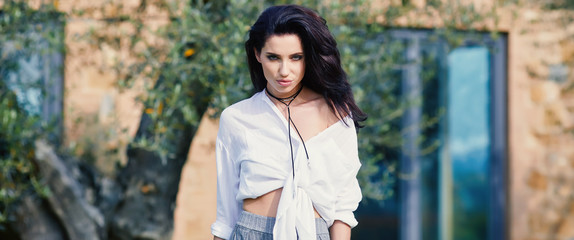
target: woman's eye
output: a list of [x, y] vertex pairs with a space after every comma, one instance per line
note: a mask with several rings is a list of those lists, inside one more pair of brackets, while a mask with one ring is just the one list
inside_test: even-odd
[[303, 59], [303, 56], [301, 55], [295, 55], [291, 58], [294, 60], [299, 60]]
[[270, 60], [276, 60], [279, 58], [277, 56], [273, 55], [269, 55], [266, 57]]

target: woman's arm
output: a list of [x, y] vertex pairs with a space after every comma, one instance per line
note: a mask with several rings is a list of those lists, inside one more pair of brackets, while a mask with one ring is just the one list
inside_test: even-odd
[[214, 236], [214, 238], [212, 239], [217, 240], [222, 240], [224, 239]]
[[351, 227], [345, 223], [339, 220], [335, 220], [333, 224], [330, 228], [329, 230], [330, 234], [330, 239], [333, 240], [350, 240], [351, 236]]
[[[220, 125], [215, 147], [216, 153], [217, 188], [217, 201], [216, 220], [211, 226], [211, 232], [215, 239], [228, 239], [236, 222], [241, 209], [242, 201], [236, 201], [236, 197], [238, 192], [239, 180], [239, 171], [234, 160], [235, 156], [234, 149], [229, 149], [227, 143], [234, 142], [230, 133], [229, 114], [225, 109], [221, 114], [220, 121]], [[231, 130], [236, 129], [231, 126]]]
[[354, 125], [353, 126], [351, 121], [349, 128], [345, 129], [342, 136], [336, 139], [338, 145], [344, 154], [344, 159], [350, 167], [344, 177], [344, 186], [338, 190], [335, 208], [335, 215], [333, 218], [335, 220], [330, 228], [330, 236], [332, 240], [349, 240], [351, 237], [351, 228], [356, 226], [358, 223], [354, 216], [353, 212], [358, 208], [359, 203], [362, 199], [362, 193], [356, 176], [361, 165], [358, 155], [357, 137]]

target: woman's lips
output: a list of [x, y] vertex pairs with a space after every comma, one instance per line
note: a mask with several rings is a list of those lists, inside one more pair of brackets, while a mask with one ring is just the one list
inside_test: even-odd
[[290, 80], [277, 80], [278, 84], [282, 86], [288, 86], [293, 82]]

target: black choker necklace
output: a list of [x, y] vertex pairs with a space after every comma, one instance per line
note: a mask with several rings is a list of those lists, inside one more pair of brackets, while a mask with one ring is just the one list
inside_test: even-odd
[[302, 143], [306, 154], [307, 160], [309, 160], [309, 158], [307, 150], [303, 139], [291, 117], [290, 110], [290, 105], [293, 101], [299, 94], [302, 90], [302, 86], [296, 93], [290, 96], [285, 98], [281, 98], [277, 97], [270, 93], [268, 89], [266, 88], [265, 90], [267, 94], [282, 103], [287, 107], [288, 117], [288, 133], [289, 141], [291, 152], [291, 156], [293, 172], [293, 177], [295, 177], [294, 160], [292, 143], [290, 131], [291, 127], [289, 126], [292, 124], [301, 140]]
[[288, 106], [290, 105], [293, 100], [297, 97], [302, 90], [303, 87], [301, 87], [297, 92], [290, 96], [289, 97], [281, 98], [275, 96], [271, 93], [269, 91], [267, 88], [265, 89], [268, 95]]

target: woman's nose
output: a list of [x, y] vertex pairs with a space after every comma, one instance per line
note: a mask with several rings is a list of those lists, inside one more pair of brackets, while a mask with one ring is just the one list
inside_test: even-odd
[[283, 61], [281, 64], [279, 71], [280, 76], [285, 77], [289, 75], [288, 65], [287, 61]]

